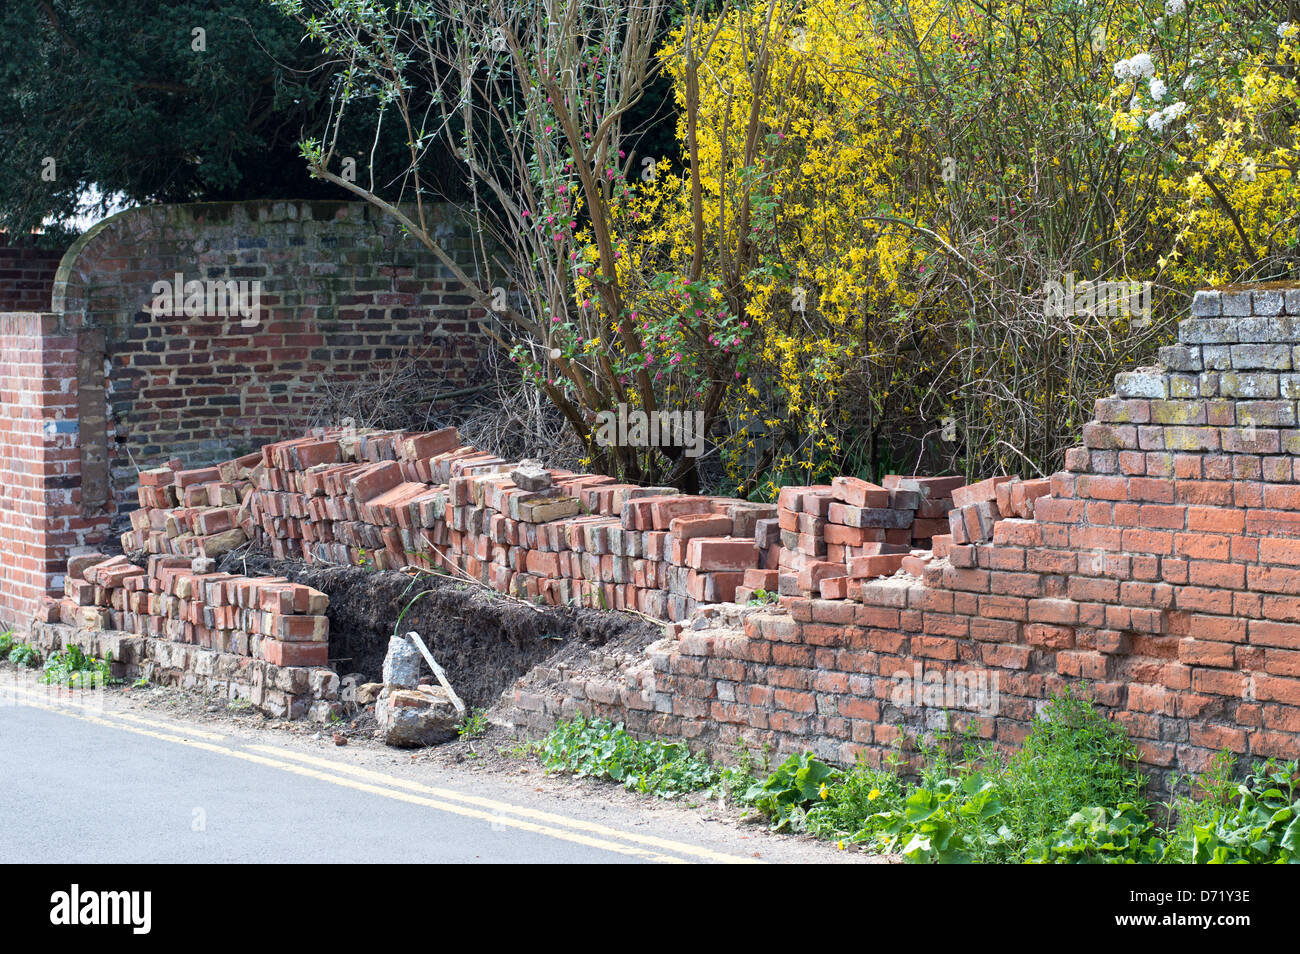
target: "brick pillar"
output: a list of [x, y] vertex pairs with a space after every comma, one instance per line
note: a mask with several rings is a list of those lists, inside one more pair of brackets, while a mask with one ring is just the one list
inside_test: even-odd
[[68, 554], [82, 541], [76, 529], [82, 522], [79, 500], [80, 454], [77, 437], [77, 334], [65, 330], [58, 315], [50, 313], [0, 313], [0, 628], [26, 628], [45, 594], [60, 591]]

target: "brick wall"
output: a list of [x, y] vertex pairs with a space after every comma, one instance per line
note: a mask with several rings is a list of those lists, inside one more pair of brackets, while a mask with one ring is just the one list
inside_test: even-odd
[[0, 312], [37, 311], [46, 311], [50, 308], [53, 282], [56, 270], [63, 255], [63, 251], [22, 246], [16, 247], [0, 243]]
[[77, 338], [62, 328], [58, 316], [50, 313], [0, 313], [0, 630], [23, 623], [33, 615], [43, 595], [61, 584], [62, 562], [86, 525], [78, 506], [76, 434], [68, 422], [75, 416], [75, 393], [70, 384], [75, 374]]
[[[322, 389], [412, 364], [425, 370], [435, 389], [454, 389], [472, 380], [484, 342], [476, 311], [444, 268], [366, 204], [342, 202], [248, 202], [145, 207], [124, 212], [95, 225], [64, 254], [40, 317], [25, 313], [8, 318], [2, 374], [9, 383], [0, 399], [0, 461], [15, 481], [0, 488], [0, 511], [11, 526], [38, 534], [46, 549], [36, 550], [41, 568], [22, 570], [30, 556], [24, 537], [0, 537], [0, 564], [6, 567], [9, 612], [30, 617], [32, 588], [59, 591], [66, 557], [92, 548], [107, 537], [120, 503], [133, 508], [137, 472], [180, 454], [195, 465], [224, 459], [303, 430]], [[155, 283], [179, 275], [182, 281], [260, 282], [259, 309], [254, 317], [202, 307], [195, 317], [163, 315], [155, 309]], [[467, 232], [442, 208], [429, 210], [446, 247], [469, 257]], [[70, 525], [40, 521], [35, 499]]]
[[[910, 738], [951, 724], [1008, 749], [1021, 742], [1036, 711], [1055, 692], [1078, 681], [1128, 729], [1161, 787], [1177, 773], [1198, 772], [1220, 748], [1255, 757], [1300, 755], [1300, 289], [1232, 289], [1198, 292], [1177, 344], [1161, 349], [1158, 365], [1119, 375], [1060, 472], [1035, 482], [996, 477], [967, 486], [950, 478], [892, 477], [880, 487], [845, 478], [823, 487], [786, 488], [774, 507], [619, 484], [603, 477], [521, 466], [460, 445], [454, 430], [416, 434], [341, 430], [267, 445], [257, 454], [196, 471], [165, 467], [144, 472], [125, 548], [148, 550], [157, 559], [214, 557], [249, 538], [284, 556], [387, 568], [441, 568], [527, 600], [639, 611], [680, 621], [647, 651], [535, 671], [513, 692], [515, 720], [538, 728], [576, 710], [625, 720], [634, 731], [681, 735], [724, 759], [741, 743], [771, 746], [777, 754], [808, 748], [836, 761], [881, 760]], [[183, 638], [241, 647], [239, 614], [218, 614], [187, 607]], [[73, 586], [124, 626], [174, 604]], [[775, 605], [752, 608], [724, 602], [774, 584], [782, 595]], [[92, 373], [68, 340], [55, 367]], [[44, 605], [46, 620], [84, 611], [74, 600]]]
[[[1021, 742], [1036, 711], [1051, 694], [1078, 680], [1128, 729], [1161, 788], [1178, 773], [1201, 771], [1220, 748], [1255, 757], [1300, 755], [1300, 289], [1230, 289], [1198, 293], [1177, 344], [1160, 350], [1160, 365], [1118, 376], [1115, 395], [1097, 402], [1096, 418], [1043, 495], [1018, 514], [998, 505], [996, 489], [954, 496], [987, 519], [971, 543], [935, 536], [933, 556], [918, 573], [848, 581], [844, 600], [785, 597], [777, 607], [699, 618], [637, 659], [535, 674], [515, 691], [517, 721], [540, 728], [575, 710], [625, 720], [634, 731], [686, 736], [723, 759], [741, 742], [787, 752], [809, 748], [840, 762], [863, 756], [877, 764], [907, 737], [952, 724], [1009, 749]], [[953, 529], [972, 525], [954, 510]]]
[[[202, 203], [134, 209], [102, 222], [74, 245], [61, 265], [54, 292], [55, 309], [104, 332], [108, 373], [106, 385], [111, 413], [108, 451], [114, 492], [120, 501], [133, 489], [135, 472], [177, 455], [195, 465], [227, 458], [301, 431], [324, 388], [412, 362], [427, 370], [432, 385], [451, 390], [471, 380], [484, 341], [469, 299], [459, 293], [450, 273], [366, 204], [346, 202]], [[153, 313], [154, 282], [171, 281], [178, 272], [186, 280], [262, 282], [258, 315], [172, 317]], [[444, 226], [448, 247], [468, 251], [468, 235], [448, 218]], [[434, 206], [434, 221], [446, 211]]]

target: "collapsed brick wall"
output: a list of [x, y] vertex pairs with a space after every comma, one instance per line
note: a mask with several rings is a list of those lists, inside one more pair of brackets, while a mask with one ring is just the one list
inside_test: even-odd
[[64, 251], [26, 246], [13, 246], [0, 243], [0, 313], [29, 311], [42, 312], [49, 310], [55, 274]]
[[1035, 713], [1051, 695], [1077, 680], [1128, 729], [1160, 790], [1178, 774], [1200, 771], [1223, 748], [1252, 758], [1300, 754], [1300, 289], [1230, 289], [1198, 293], [1177, 344], [1160, 350], [1160, 365], [1117, 376], [1115, 396], [1097, 402], [1097, 417], [1047, 488], [1020, 494], [1019, 512], [1003, 513], [1013, 500], [1003, 481], [965, 489], [949, 519], [962, 542], [941, 534], [921, 575], [846, 582], [844, 601], [786, 596], [777, 607], [699, 618], [628, 666], [536, 675], [516, 688], [513, 711], [517, 722], [539, 728], [576, 711], [623, 720], [636, 732], [685, 736], [722, 759], [732, 757], [738, 744], [772, 747], [778, 754], [810, 748], [831, 759], [880, 761], [906, 738], [950, 725], [1008, 749], [1021, 742]]
[[[825, 487], [786, 488], [776, 506], [618, 484], [606, 478], [515, 464], [461, 445], [453, 430], [417, 434], [332, 430], [278, 443], [216, 467], [185, 471], [179, 463], [144, 472], [125, 548], [189, 558], [210, 558], [252, 539], [282, 556], [329, 563], [441, 569], [527, 599], [638, 611], [680, 622], [642, 655], [536, 671], [513, 691], [515, 721], [538, 729], [575, 710], [621, 719], [637, 732], [683, 735], [723, 759], [740, 743], [771, 746], [778, 754], [808, 748], [836, 761], [881, 760], [908, 737], [952, 725], [1008, 749], [1020, 743], [1044, 700], [1076, 680], [1127, 727], [1161, 787], [1176, 773], [1199, 771], [1220, 748], [1255, 757], [1300, 754], [1300, 288], [1198, 292], [1177, 344], [1161, 350], [1159, 366], [1121, 374], [1061, 472], [1041, 481], [992, 478], [967, 487], [947, 478], [893, 477], [885, 487], [841, 477]], [[238, 621], [208, 612], [207, 596], [178, 637], [205, 645], [238, 637]], [[775, 579], [778, 604], [748, 609], [726, 601], [769, 589]], [[47, 620], [69, 609], [50, 602]]]
[[[381, 376], [394, 367], [422, 367], [438, 390], [453, 390], [474, 380], [485, 343], [477, 311], [450, 275], [390, 222], [361, 202], [248, 202], [145, 207], [124, 212], [96, 225], [65, 252], [38, 321], [25, 311], [11, 320], [50, 340], [6, 336], [2, 376], [15, 385], [0, 393], [0, 459], [15, 478], [0, 485], [0, 513], [35, 532], [35, 538], [0, 537], [0, 561], [11, 584], [0, 596], [0, 626], [29, 619], [38, 606], [33, 594], [61, 592], [63, 560], [95, 549], [109, 536], [120, 505], [133, 506], [137, 471], [179, 453], [194, 465], [221, 460], [302, 431], [323, 388]], [[253, 323], [242, 314], [169, 317], [153, 309], [155, 282], [173, 282], [178, 273], [184, 281], [261, 281], [260, 307]], [[445, 248], [468, 262], [470, 236], [446, 208], [426, 207]], [[32, 354], [42, 354], [40, 374], [25, 365]], [[38, 497], [50, 520], [31, 508]]]

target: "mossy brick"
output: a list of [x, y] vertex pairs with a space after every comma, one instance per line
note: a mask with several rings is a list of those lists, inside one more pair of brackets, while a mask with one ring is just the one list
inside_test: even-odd
[[1194, 374], [1176, 373], [1169, 376], [1169, 396], [1174, 399], [1194, 399], [1200, 396], [1199, 377]]
[[1295, 427], [1297, 422], [1297, 410], [1295, 401], [1279, 400], [1275, 401], [1235, 401], [1237, 423], [1243, 426], [1248, 426], [1252, 423], [1257, 426]]
[[1265, 370], [1278, 371], [1290, 371], [1292, 367], [1292, 346], [1288, 344], [1240, 344], [1231, 346], [1231, 358], [1232, 368], [1237, 371]]
[[1224, 344], [1237, 343], [1236, 321], [1224, 318], [1188, 318], [1179, 323], [1179, 342], [1187, 345]]
[[1164, 446], [1160, 448], [1150, 448], [1172, 451], [1215, 451], [1220, 450], [1219, 429], [1209, 427], [1169, 426], [1164, 429]]
[[1279, 397], [1286, 400], [1295, 400], [1300, 399], [1300, 374], [1279, 374]]
[[1219, 427], [1236, 425], [1237, 421], [1237, 402], [1225, 400], [1211, 400], [1203, 402], [1206, 413], [1206, 425]]
[[1089, 448], [1101, 450], [1121, 450], [1136, 449], [1138, 445], [1137, 427], [1130, 425], [1115, 425], [1093, 422], [1084, 425], [1083, 430], [1084, 443]]
[[1206, 410], [1204, 402], [1188, 400], [1155, 400], [1150, 402], [1151, 418], [1152, 423], [1164, 425], [1202, 425], [1206, 423]]
[[1225, 452], [1241, 454], [1272, 454], [1280, 452], [1280, 433], [1275, 429], [1248, 427], [1223, 428], [1220, 435], [1221, 447]]
[[1142, 424], [1150, 421], [1150, 402], [1146, 400], [1108, 397], [1095, 400], [1094, 417], [1099, 423], [1120, 424]]
[[1224, 398], [1275, 399], [1280, 395], [1280, 379], [1277, 373], [1261, 371], [1249, 372], [1239, 372], [1233, 371], [1220, 374], [1219, 391]]

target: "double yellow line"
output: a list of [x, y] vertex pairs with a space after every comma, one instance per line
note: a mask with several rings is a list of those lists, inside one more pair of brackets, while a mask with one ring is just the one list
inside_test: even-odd
[[96, 714], [72, 702], [50, 705], [40, 694], [7, 685], [4, 690], [27, 706], [97, 725], [238, 759], [345, 788], [486, 822], [496, 827], [525, 831], [562, 841], [658, 863], [760, 863], [755, 859], [723, 853], [701, 846], [622, 829], [384, 774], [340, 761], [268, 745], [252, 744], [237, 748], [220, 733], [166, 723], [123, 712]]

